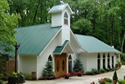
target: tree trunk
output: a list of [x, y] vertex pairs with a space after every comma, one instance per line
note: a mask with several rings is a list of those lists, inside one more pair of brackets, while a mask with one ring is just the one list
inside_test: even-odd
[[121, 52], [123, 52], [123, 50], [125, 39], [125, 31], [124, 33], [122, 43], [121, 48]]

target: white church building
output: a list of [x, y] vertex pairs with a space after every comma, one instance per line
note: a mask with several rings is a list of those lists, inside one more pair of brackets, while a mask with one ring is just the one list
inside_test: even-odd
[[21, 44], [19, 49], [18, 52], [18, 57], [19, 62], [18, 65], [19, 71], [20, 71], [25, 74], [32, 74], [32, 72], [35, 72], [36, 73], [36, 77], [37, 79], [41, 77], [42, 76], [42, 72], [44, 68], [47, 61], [50, 60], [52, 61], [54, 69], [56, 76], [61, 76], [65, 74], [67, 72], [69, 73], [73, 71], [74, 62], [78, 56], [83, 64], [84, 70], [84, 72], [90, 71], [93, 69], [100, 69], [109, 68], [110, 65], [110, 69], [111, 68], [115, 67], [116, 62], [119, 61], [120, 61], [120, 52], [112, 47], [108, 45], [103, 42], [92, 36], [90, 36], [75, 34], [73, 33], [70, 27], [70, 16], [73, 12], [70, 7], [66, 2], [65, 4], [57, 5], [52, 7], [49, 11], [50, 14], [52, 15], [50, 24], [43, 24], [30, 26], [24, 27], [16, 28], [17, 33], [16, 36], [17, 41]]

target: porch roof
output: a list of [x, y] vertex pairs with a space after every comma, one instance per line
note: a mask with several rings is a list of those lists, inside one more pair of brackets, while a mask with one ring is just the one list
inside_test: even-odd
[[[67, 41], [66, 39], [62, 46], [57, 46], [53, 52], [53, 54], [61, 54], [65, 49], [69, 43], [68, 39]], [[72, 52], [74, 51], [70, 48], [70, 51]], [[68, 46], [68, 48], [71, 47], [72, 46]]]

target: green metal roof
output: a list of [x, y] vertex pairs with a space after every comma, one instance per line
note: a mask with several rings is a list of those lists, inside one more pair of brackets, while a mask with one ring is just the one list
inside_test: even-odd
[[53, 53], [56, 54], [61, 54], [66, 45], [69, 41], [67, 40], [66, 39], [62, 46], [57, 46]]
[[16, 33], [16, 38], [18, 42], [19, 44], [20, 42], [20, 46], [18, 52], [20, 54], [24, 54], [35, 55], [39, 55], [48, 44], [60, 29], [62, 27], [53, 27], [52, 29], [51, 24], [40, 24], [42, 25], [37, 25], [25, 27], [16, 28], [17, 34]]
[[88, 52], [92, 53], [97, 52], [114, 52], [121, 53], [119, 51], [115, 49], [101, 41], [94, 37], [90, 36], [81, 35], [75, 34], [75, 35], [79, 42], [82, 48]]

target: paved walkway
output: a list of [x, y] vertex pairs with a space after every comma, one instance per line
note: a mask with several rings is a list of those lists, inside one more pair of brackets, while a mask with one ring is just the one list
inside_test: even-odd
[[[26, 83], [24, 84], [89, 84], [93, 81], [95, 81], [97, 84], [98, 80], [98, 79], [106, 77], [109, 78], [113, 79], [112, 78], [114, 72], [112, 71], [113, 72], [109, 72], [97, 75], [93, 75], [89, 76], [90, 75], [79, 77], [75, 76], [68, 78], [70, 79], [59, 78], [61, 79], [49, 80], [42, 80], [30, 81], [26, 81]], [[123, 79], [125, 74], [125, 65], [120, 68], [122, 69], [117, 70], [117, 74], [119, 79]]]

